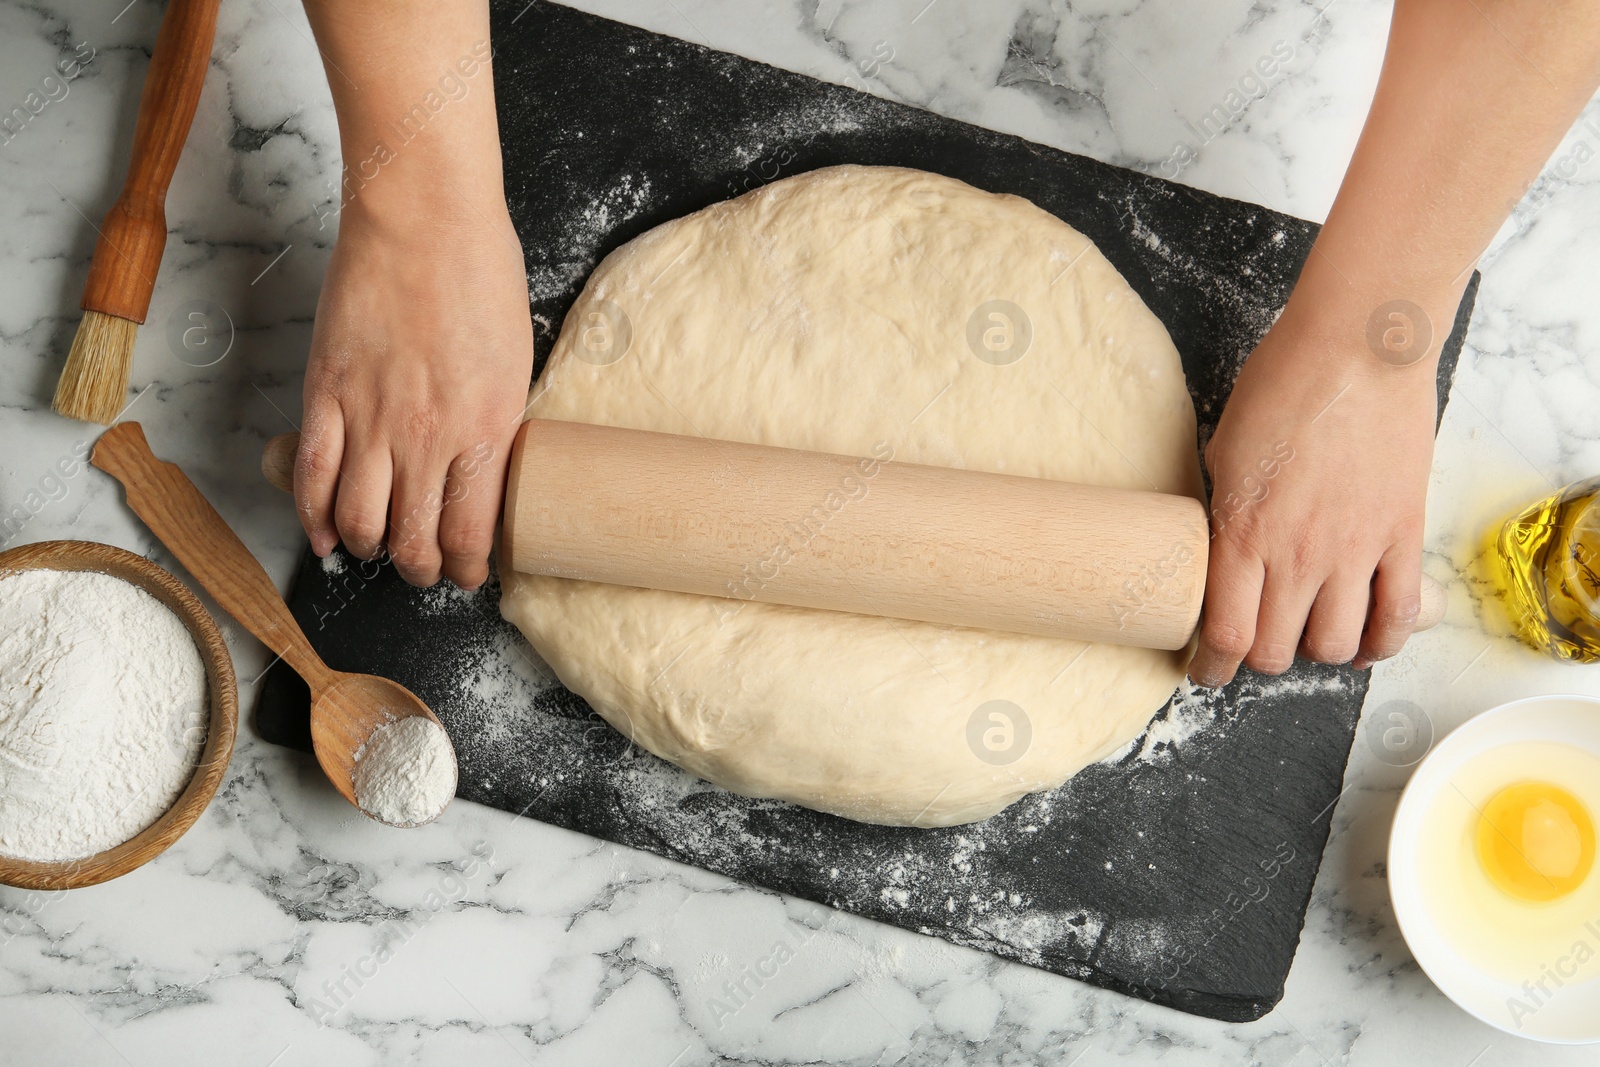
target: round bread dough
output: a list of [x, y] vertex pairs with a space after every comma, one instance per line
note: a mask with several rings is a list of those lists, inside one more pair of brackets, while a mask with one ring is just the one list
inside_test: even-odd
[[[591, 275], [530, 398], [529, 416], [650, 430], [1201, 497], [1195, 418], [1178, 355], [1163, 326], [1087, 238], [1024, 199], [984, 192], [949, 178], [899, 168], [840, 166], [792, 177], [654, 229], [608, 256]], [[981, 820], [1028, 793], [1053, 787], [1137, 737], [1182, 679], [1189, 654], [1118, 647], [504, 572], [502, 608], [566, 685], [641, 747], [727, 789], [882, 824], [938, 826]]]

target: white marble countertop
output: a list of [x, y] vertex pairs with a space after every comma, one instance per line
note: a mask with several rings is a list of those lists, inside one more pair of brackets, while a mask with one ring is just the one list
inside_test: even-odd
[[[1594, 1050], [1544, 1048], [1490, 1030], [1450, 1004], [1419, 971], [1398, 934], [1384, 882], [1388, 824], [1406, 775], [1357, 742], [1284, 1002], [1262, 1021], [1236, 1026], [1194, 1018], [465, 802], [423, 831], [387, 831], [348, 810], [306, 757], [255, 740], [246, 724], [222, 791], [193, 831], [154, 863], [107, 886], [56, 894], [0, 893], [0, 1062], [273, 1064], [400, 1062], [676, 1065], [711, 1063], [1187, 1063], [1504, 1065], [1596, 1062]], [[1331, 202], [1375, 83], [1389, 12], [1382, 0], [1106, 0], [1070, 5], [1039, 0], [583, 0], [596, 12], [1120, 164], [1318, 220]], [[285, 587], [302, 541], [291, 506], [255, 473], [262, 443], [298, 420], [302, 367], [331, 232], [316, 225], [339, 168], [334, 117], [306, 20], [294, 0], [226, 2], [205, 94], [169, 200], [170, 238], [149, 324], [139, 331], [132, 410], [160, 455], [180, 462]], [[1376, 671], [1366, 714], [1397, 698], [1419, 704], [1439, 736], [1490, 705], [1540, 692], [1600, 693], [1600, 670], [1550, 663], [1506, 637], [1469, 572], [1485, 530], [1515, 507], [1600, 467], [1600, 308], [1588, 290], [1599, 271], [1599, 108], [1578, 128], [1492, 249], [1433, 465], [1426, 569], [1450, 586], [1448, 620]], [[0, 513], [27, 512], [5, 546], [52, 538], [101, 539], [172, 563], [99, 471], [51, 482], [50, 468], [90, 432], [49, 413], [48, 399], [70, 341], [97, 220], [114, 197], [159, 8], [148, 3], [42, 0], [0, 7], [0, 113], [29, 112], [0, 133], [4, 290], [0, 292]], [[195, 368], [167, 340], [167, 322], [196, 299], [228, 309], [234, 343], [220, 363]], [[806, 953], [731, 1019], [714, 1020], [709, 1001], [738, 969], [794, 936], [808, 937]], [[1292, 55], [1220, 135], [1203, 144], [1191, 128], [1275, 48]], [[229, 624], [246, 710], [265, 650]], [[91, 57], [70, 83], [50, 78], [73, 52]]]

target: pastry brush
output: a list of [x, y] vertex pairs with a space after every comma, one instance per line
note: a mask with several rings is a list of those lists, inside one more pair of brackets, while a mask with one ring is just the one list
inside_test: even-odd
[[84, 313], [51, 403], [55, 411], [75, 419], [109, 425], [124, 408], [137, 326], [145, 321], [167, 234], [163, 202], [196, 110], [212, 46], [218, 14], [218, 0], [171, 0], [163, 18], [142, 92], [129, 167], [121, 194], [101, 224], [81, 305]]

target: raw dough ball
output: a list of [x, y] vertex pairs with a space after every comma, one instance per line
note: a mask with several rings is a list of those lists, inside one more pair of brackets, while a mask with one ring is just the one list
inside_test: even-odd
[[[1164, 328], [1087, 238], [1027, 201], [914, 170], [847, 166], [799, 175], [654, 229], [603, 260], [573, 308], [530, 402], [529, 415], [856, 455], [1008, 473], [1201, 496], [1195, 420], [1178, 355]], [[1052, 787], [1136, 737], [1182, 679], [1187, 655], [505, 573], [502, 609], [567, 685], [640, 746], [726, 788], [881, 824], [950, 825], [986, 818], [1026, 793]]]

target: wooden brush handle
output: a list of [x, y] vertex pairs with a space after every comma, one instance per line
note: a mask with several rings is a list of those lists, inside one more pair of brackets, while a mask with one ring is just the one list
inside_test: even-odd
[[125, 488], [129, 506], [219, 604], [272, 651], [282, 656], [316, 691], [331, 679], [332, 673], [315, 653], [273, 583], [254, 556], [178, 466], [158, 460], [150, 450], [139, 422], [125, 422], [108, 429], [98, 440], [92, 454], [91, 463], [118, 479]]
[[1209, 535], [1203, 504], [1189, 497], [868, 459], [574, 423], [533, 420], [521, 427], [512, 455], [502, 544], [514, 569], [524, 572], [707, 595], [1152, 648], [1181, 649], [1194, 633], [1204, 591]]
[[120, 196], [103, 219], [81, 307], [140, 323], [145, 321], [167, 234], [164, 206], [166, 194], [196, 110], [210, 56], [218, 13], [218, 0], [169, 0], [143, 87], [128, 172]]

